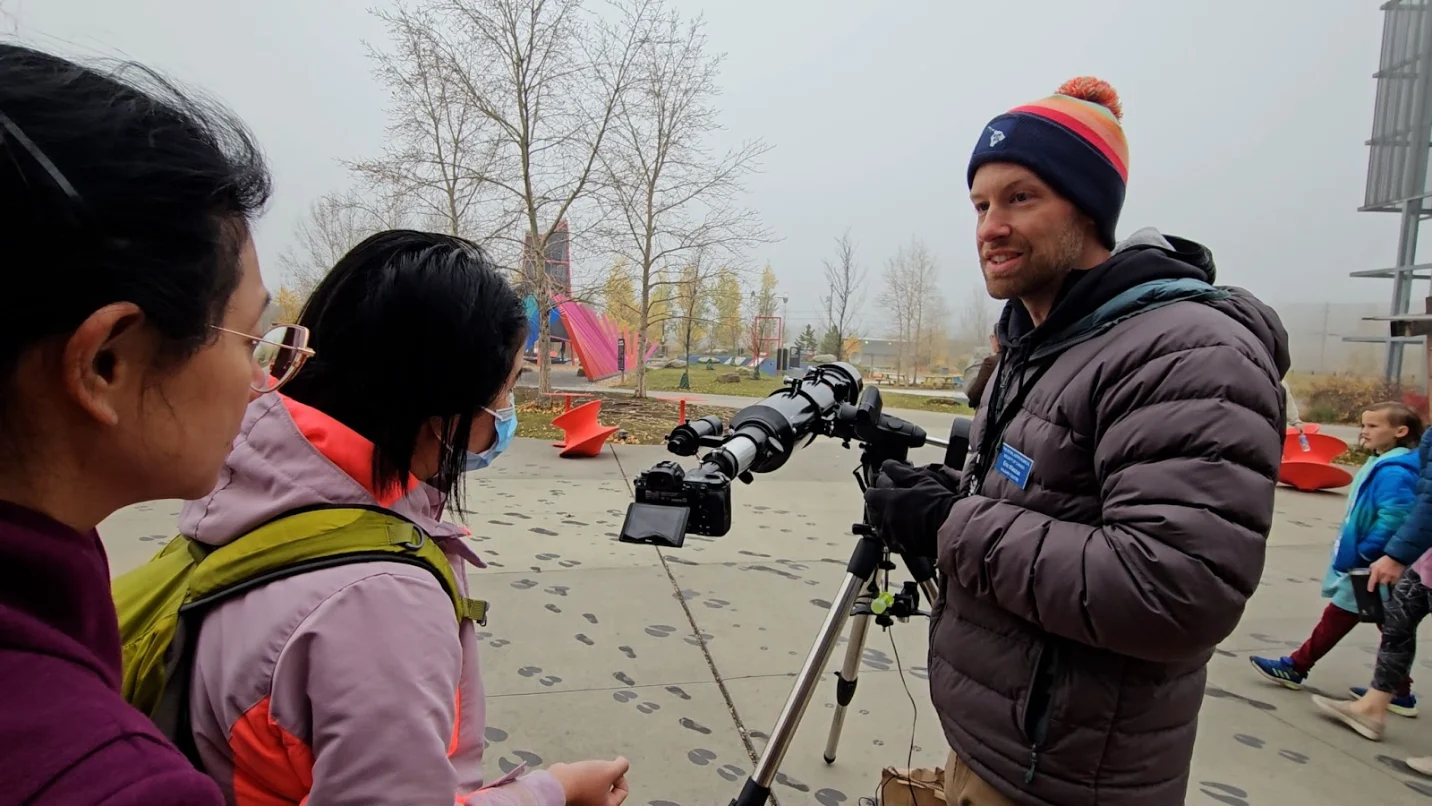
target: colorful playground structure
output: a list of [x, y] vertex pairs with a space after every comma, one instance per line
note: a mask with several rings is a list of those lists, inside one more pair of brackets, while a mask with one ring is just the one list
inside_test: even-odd
[[[588, 380], [596, 381], [618, 374], [622, 368], [633, 369], [637, 362], [637, 343], [635, 330], [620, 326], [607, 315], [598, 315], [589, 308], [561, 294], [556, 294], [550, 315], [549, 326], [552, 339], [560, 344], [556, 352], [559, 363], [567, 361], [567, 347], [571, 350]], [[535, 297], [529, 295], [524, 302], [529, 324], [529, 331], [525, 352], [533, 352], [538, 336], [538, 310]], [[619, 346], [625, 349], [624, 365], [618, 362]], [[642, 361], [649, 359], [657, 348], [650, 345]]]

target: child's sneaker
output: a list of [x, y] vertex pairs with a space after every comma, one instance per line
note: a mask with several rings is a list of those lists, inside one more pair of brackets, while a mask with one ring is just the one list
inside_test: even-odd
[[[1410, 694], [1405, 696], [1395, 696], [1388, 708], [1389, 712], [1408, 718], [1414, 718], [1418, 716], [1417, 701], [1415, 695]], [[1349, 691], [1355, 698], [1362, 698], [1367, 692], [1367, 687], [1352, 687]]]
[[1283, 657], [1279, 659], [1264, 658], [1256, 656], [1250, 656], [1249, 660], [1257, 671], [1267, 679], [1273, 682], [1294, 690], [1300, 690], [1307, 674], [1298, 670], [1289, 657]]

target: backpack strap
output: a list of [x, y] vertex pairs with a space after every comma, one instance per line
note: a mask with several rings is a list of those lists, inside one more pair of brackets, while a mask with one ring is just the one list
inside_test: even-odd
[[424, 568], [437, 578], [452, 602], [457, 622], [468, 618], [484, 626], [487, 621], [488, 603], [464, 597], [445, 553], [433, 539], [412, 522], [390, 511], [361, 506], [325, 506], [295, 511], [269, 521], [228, 544], [214, 548], [189, 540], [189, 550], [199, 560], [180, 614], [198, 611], [257, 587], [293, 575], [351, 563], [377, 561], [398, 562]]

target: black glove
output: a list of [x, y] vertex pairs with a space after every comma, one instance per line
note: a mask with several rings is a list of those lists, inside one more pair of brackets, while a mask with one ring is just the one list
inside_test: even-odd
[[886, 542], [894, 548], [932, 558], [937, 556], [937, 535], [957, 497], [955, 490], [958, 485], [939, 464], [917, 469], [897, 461], [886, 461], [875, 484], [866, 491], [865, 498], [869, 522]]

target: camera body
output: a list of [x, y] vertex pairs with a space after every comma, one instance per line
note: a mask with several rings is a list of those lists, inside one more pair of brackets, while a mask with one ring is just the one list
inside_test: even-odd
[[[666, 460], [641, 473], [635, 481], [635, 506], [651, 507], [642, 514], [638, 514], [638, 523], [651, 522], [654, 515], [651, 510], [685, 509], [684, 528], [699, 535], [713, 537], [723, 536], [730, 530], [731, 521], [730, 479], [721, 472], [700, 466], [688, 472], [675, 461]], [[624, 538], [637, 531], [641, 542], [680, 547], [681, 540], [643, 532], [640, 525], [633, 526], [633, 513], [629, 511], [622, 534]], [[661, 524], [675, 519], [674, 515], [657, 522]]]

